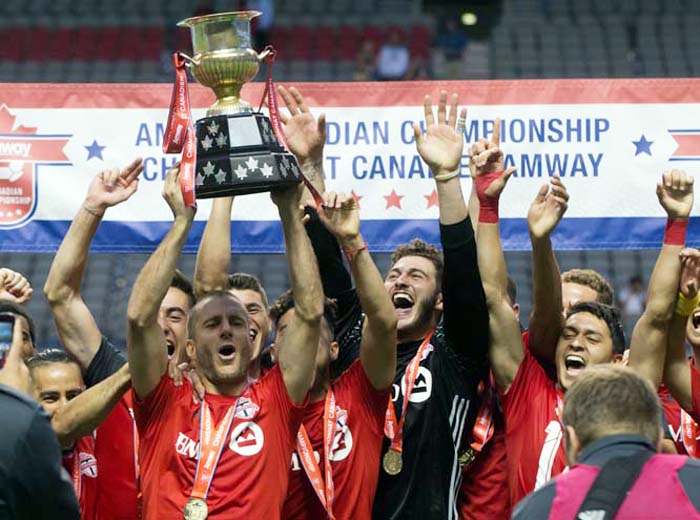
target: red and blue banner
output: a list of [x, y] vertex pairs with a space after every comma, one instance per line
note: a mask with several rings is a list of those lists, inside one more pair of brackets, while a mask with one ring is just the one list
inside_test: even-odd
[[[526, 213], [539, 187], [555, 174], [561, 176], [571, 195], [569, 210], [553, 237], [557, 249], [657, 248], [661, 243], [665, 218], [655, 196], [655, 186], [662, 172], [679, 167], [698, 177], [700, 173], [700, 79], [555, 80], [297, 84], [315, 114], [325, 112], [328, 124], [324, 163], [328, 190], [352, 192], [360, 202], [364, 235], [374, 251], [389, 251], [416, 236], [438, 243], [437, 198], [431, 174], [416, 152], [411, 123], [423, 121], [423, 96], [446, 89], [460, 94], [460, 104], [469, 107], [464, 143], [491, 136], [496, 116], [502, 119], [501, 145], [506, 155], [506, 165], [518, 168], [501, 200], [502, 233], [506, 250], [529, 249]], [[178, 157], [161, 152], [172, 86], [167, 84], [0, 84], [0, 251], [55, 251], [84, 197], [91, 178], [103, 169], [126, 166], [134, 157], [144, 157], [145, 167], [138, 192], [127, 202], [108, 211], [93, 243], [93, 250], [108, 252], [144, 252], [153, 250], [170, 226], [171, 214], [161, 195], [165, 173]], [[283, 244], [277, 213], [267, 193], [236, 198], [233, 211], [232, 244], [236, 252], [252, 253], [282, 252]], [[186, 251], [197, 249], [212, 202], [201, 201]], [[213, 92], [193, 84], [190, 96], [195, 120], [214, 102]], [[256, 106], [263, 93], [264, 83], [245, 86], [242, 96]], [[465, 197], [471, 189], [465, 145], [461, 174]], [[689, 230], [689, 243], [700, 245], [700, 226], [693, 217]]]

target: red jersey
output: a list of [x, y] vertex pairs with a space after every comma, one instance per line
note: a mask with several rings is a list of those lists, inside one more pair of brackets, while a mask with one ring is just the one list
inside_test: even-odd
[[137, 473], [136, 442], [135, 435], [137, 434], [133, 417], [133, 390], [130, 389], [120, 400], [112, 411], [95, 432], [95, 456], [99, 462], [100, 472], [97, 482], [98, 489], [97, 502], [97, 519], [102, 520], [131, 520], [138, 517], [136, 477]]
[[668, 425], [672, 439], [675, 445], [678, 454], [684, 455], [688, 455], [684, 442], [682, 426], [681, 425], [681, 409], [679, 403], [675, 400], [666, 386], [662, 383], [659, 388], [658, 393]]
[[[279, 519], [287, 490], [289, 461], [293, 452], [296, 433], [304, 416], [304, 406], [295, 406], [289, 399], [280, 368], [276, 367], [245, 390], [238, 401], [228, 441], [224, 445], [206, 500], [210, 519]], [[152, 520], [182, 518], [183, 510], [191, 494], [196, 470], [200, 432], [200, 405], [193, 402], [191, 384], [186, 378], [181, 386], [176, 386], [166, 373], [155, 389], [143, 400], [135, 399], [135, 414], [140, 436], [141, 485], [143, 496], [143, 518]], [[210, 408], [214, 424], [218, 424], [237, 401], [237, 397], [206, 395], [206, 403]]]
[[82, 520], [94, 520], [96, 516], [98, 466], [94, 453], [94, 441], [93, 436], [89, 435], [80, 438], [76, 443], [72, 450], [63, 454], [63, 466], [70, 476], [79, 503]]
[[493, 435], [472, 463], [462, 467], [462, 482], [459, 493], [458, 504], [460, 520], [489, 520], [510, 518], [511, 512], [508, 482], [508, 467], [506, 455], [506, 447], [504, 421], [500, 411], [494, 409], [494, 430]]
[[[332, 385], [336, 401], [336, 429], [331, 454], [331, 462], [334, 490], [333, 513], [337, 519], [370, 519], [378, 478], [382, 445], [384, 421], [390, 390], [376, 391], [367, 378], [360, 361], [356, 360]], [[326, 518], [326, 513], [295, 451], [292, 456], [288, 494], [284, 505], [282, 517], [286, 520], [296, 520], [303, 519], [314, 520]], [[325, 400], [308, 405], [303, 424], [306, 429], [322, 474], [325, 462], [323, 445], [324, 411]]]
[[556, 376], [548, 370], [529, 352], [529, 335], [527, 331], [523, 335], [524, 351], [525, 355], [511, 386], [506, 393], [501, 395], [506, 431], [506, 445], [509, 476], [510, 499], [513, 507], [523, 498], [563, 471], [567, 465], [563, 441], [564, 435], [559, 416], [563, 407], [563, 393], [558, 389]]

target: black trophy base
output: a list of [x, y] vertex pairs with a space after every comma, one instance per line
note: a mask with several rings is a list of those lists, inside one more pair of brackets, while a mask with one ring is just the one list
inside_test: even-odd
[[202, 118], [196, 122], [197, 158], [195, 182], [196, 186], [196, 197], [201, 199], [273, 191], [297, 184], [301, 181], [301, 171], [294, 156], [284, 150], [276, 138], [268, 117], [260, 113], [223, 115]]
[[195, 181], [196, 187], [195, 192], [197, 198], [202, 199], [218, 197], [243, 195], [282, 189], [298, 184], [301, 180], [301, 172], [294, 156], [286, 152], [260, 152], [256, 153], [223, 155], [198, 158]]

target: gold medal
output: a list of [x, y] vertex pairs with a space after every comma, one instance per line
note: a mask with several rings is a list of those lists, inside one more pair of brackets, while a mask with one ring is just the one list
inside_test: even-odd
[[459, 462], [462, 466], [466, 466], [471, 464], [474, 461], [475, 457], [475, 453], [474, 451], [471, 447], [461, 454], [459, 458]]
[[184, 520], [206, 520], [208, 516], [208, 508], [205, 500], [197, 498], [190, 498], [185, 507], [183, 512], [184, 514]]
[[384, 455], [383, 460], [383, 468], [386, 473], [393, 476], [399, 474], [402, 469], [402, 456], [400, 452], [393, 449], [389, 449]]

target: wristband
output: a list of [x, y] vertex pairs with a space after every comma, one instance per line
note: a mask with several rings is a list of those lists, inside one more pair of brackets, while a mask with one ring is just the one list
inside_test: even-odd
[[350, 262], [351, 262], [356, 254], [364, 250], [367, 250], [368, 247], [366, 242], [360, 246], [356, 248], [343, 248], [343, 252], [344, 252], [349, 263]]
[[453, 171], [445, 174], [435, 175], [433, 177], [436, 182], [445, 182], [459, 175], [459, 169], [457, 169]]
[[688, 223], [688, 219], [672, 219], [670, 218], [667, 220], [664, 237], [663, 244], [675, 246], [683, 246], [685, 243]]
[[688, 317], [694, 310], [698, 305], [700, 301], [700, 293], [696, 293], [696, 295], [692, 298], [688, 298], [684, 296], [680, 291], [678, 297], [676, 304], [675, 314], [684, 317]]
[[492, 172], [480, 175], [473, 178], [476, 185], [477, 197], [480, 203], [479, 214], [479, 222], [488, 223], [498, 223], [499, 219], [499, 196], [490, 196], [486, 195], [485, 191], [494, 181], [502, 176], [504, 172]]

